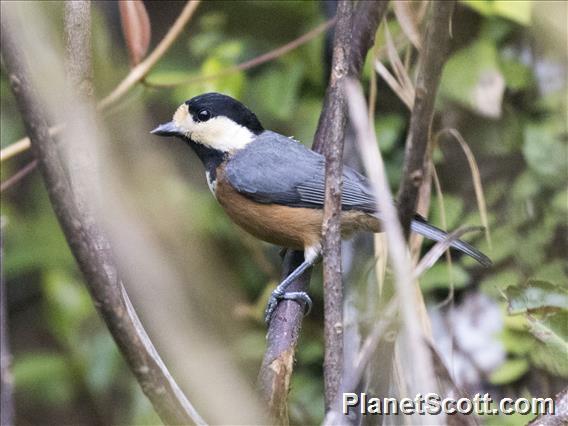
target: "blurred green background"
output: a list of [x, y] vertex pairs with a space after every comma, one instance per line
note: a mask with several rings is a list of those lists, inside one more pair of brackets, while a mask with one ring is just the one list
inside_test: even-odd
[[[568, 333], [568, 222], [568, 140], [566, 106], [566, 2], [516, 2], [484, 0], [459, 2], [452, 21], [452, 48], [439, 91], [435, 128], [458, 128], [476, 157], [484, 189], [492, 240], [491, 248], [481, 233], [471, 240], [494, 260], [495, 267], [483, 270], [465, 258], [453, 258], [452, 275], [456, 289], [454, 314], [474, 295], [483, 294], [483, 303], [496, 307], [501, 327], [484, 336], [500, 356], [490, 367], [478, 366], [478, 374], [462, 383], [469, 391], [490, 391], [494, 397], [551, 396], [562, 388], [568, 377], [567, 345]], [[94, 309], [52, 211], [38, 172], [2, 193], [1, 213], [9, 326], [18, 424], [155, 424], [159, 421], [126, 367]], [[143, 108], [151, 119], [144, 132], [169, 119], [178, 104], [202, 92], [219, 91], [240, 99], [257, 114], [265, 127], [292, 136], [310, 146], [316, 128], [326, 84], [325, 38], [321, 36], [276, 60], [249, 70], [206, 82], [163, 88], [140, 85], [118, 106], [111, 110], [109, 121], [118, 120], [130, 107]], [[193, 76], [210, 75], [278, 47], [315, 27], [326, 19], [318, 2], [268, 1], [204, 1], [184, 33], [147, 78], [150, 83], [172, 83]], [[231, 314], [241, 327], [230, 346], [253, 381], [263, 356], [265, 329], [260, 316], [268, 292], [279, 278], [278, 250], [247, 237], [230, 223], [207, 189], [201, 166], [185, 146], [169, 143], [168, 167], [178, 169], [188, 184], [177, 182], [162, 190], [194, 205], [188, 218], [197, 237], [187, 245], [207, 243], [209, 252], [235, 281], [227, 284], [240, 295]], [[316, 269], [311, 286], [315, 309], [305, 320], [292, 385], [290, 413], [293, 423], [314, 424], [323, 420], [322, 344], [322, 294], [320, 272]], [[444, 134], [433, 154], [442, 189], [448, 228], [480, 223], [471, 175], [460, 145]], [[93, 2], [93, 42], [97, 98], [107, 95], [129, 71], [128, 55], [121, 34], [116, 2]], [[399, 182], [409, 111], [380, 78], [375, 125], [393, 191]], [[1, 143], [3, 148], [25, 134], [3, 70], [1, 77]], [[145, 1], [152, 25], [152, 47], [161, 39], [185, 3]], [[420, 281], [430, 307], [445, 299], [449, 289], [447, 263], [441, 260]], [[58, 28], [62, 28], [63, 2], [47, 2], [36, 5]], [[29, 151], [2, 164], [2, 181], [31, 160]], [[485, 419], [492, 424], [524, 424], [530, 419], [525, 416]], [[434, 193], [429, 216], [434, 224], [442, 225], [438, 198]], [[391, 10], [387, 22], [395, 40], [405, 37]], [[362, 80], [367, 88], [371, 65], [368, 60]], [[150, 135], [138, 144], [156, 144]], [[435, 312], [445, 316], [447, 307]]]

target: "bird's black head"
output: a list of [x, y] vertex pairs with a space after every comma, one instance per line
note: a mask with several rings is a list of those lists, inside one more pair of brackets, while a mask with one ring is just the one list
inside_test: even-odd
[[185, 102], [191, 115], [193, 116], [194, 120], [207, 120], [217, 117], [226, 117], [238, 124], [248, 129], [255, 134], [259, 134], [264, 130], [256, 115], [240, 102], [233, 98], [223, 94], [213, 92], [197, 96]]
[[159, 126], [152, 133], [164, 136], [181, 136], [201, 145], [222, 152], [233, 152], [243, 148], [264, 130], [256, 115], [240, 102], [226, 95], [215, 93], [207, 93], [195, 97], [187, 101], [178, 108], [171, 122]]

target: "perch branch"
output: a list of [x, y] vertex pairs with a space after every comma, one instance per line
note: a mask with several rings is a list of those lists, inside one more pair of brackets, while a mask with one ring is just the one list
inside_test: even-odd
[[403, 175], [398, 195], [399, 217], [405, 234], [408, 238], [410, 230], [410, 222], [416, 211], [419, 190], [427, 174], [427, 166], [426, 157], [434, 111], [435, 100], [443, 66], [446, 61], [449, 43], [450, 18], [456, 1], [437, 1], [432, 3], [432, 16], [428, 24], [424, 41], [423, 51], [420, 58], [419, 70], [415, 90], [415, 99], [410, 122], [410, 129], [407, 137], [403, 170]]
[[554, 413], [542, 413], [534, 419], [529, 422], [527, 426], [560, 426], [568, 424], [568, 387], [566, 387], [554, 397], [554, 406], [555, 408]]
[[[292, 373], [293, 360], [295, 348], [297, 344], [303, 313], [298, 304], [293, 301], [284, 300], [279, 303], [269, 327], [267, 338], [267, 348], [259, 375], [259, 384], [263, 396], [268, 403], [271, 411], [279, 423], [287, 423], [286, 400], [289, 390], [290, 377]], [[354, 78], [359, 78], [362, 70], [363, 61], [368, 50], [372, 45], [377, 27], [387, 9], [388, 1], [376, 1], [374, 2], [359, 2], [353, 20], [353, 25], [350, 58], [353, 62], [350, 66], [349, 71]], [[303, 259], [303, 253], [299, 252], [287, 253], [283, 264], [284, 276], [288, 275]], [[320, 133], [321, 128], [331, 126], [330, 102], [332, 98], [326, 95], [316, 134]], [[309, 270], [293, 284], [290, 291], [306, 291], [309, 284]], [[323, 151], [324, 139], [315, 138], [313, 149], [319, 152]]]
[[345, 128], [347, 120], [343, 83], [349, 74], [352, 36], [353, 6], [350, 0], [341, 0], [338, 5], [338, 20], [334, 40], [331, 72], [324, 109], [320, 117], [320, 122], [315, 136], [314, 149], [323, 153], [325, 157], [325, 197], [322, 228], [324, 305], [324, 386], [326, 411], [330, 408], [339, 389], [343, 367], [343, 294], [341, 264], [341, 213], [342, 163]]
[[[187, 400], [167, 370], [141, 325], [124, 290], [108, 241], [98, 228], [91, 215], [78, 207], [61, 158], [54, 140], [50, 134], [45, 115], [44, 107], [38, 102], [39, 98], [32, 85], [28, 66], [24, 61], [25, 55], [20, 44], [9, 27], [6, 3], [2, 3], [2, 20], [1, 24], [2, 54], [9, 81], [27, 132], [30, 137], [33, 152], [38, 162], [52, 206], [71, 249], [84, 276], [95, 305], [136, 378], [164, 422], [168, 424], [201, 424], [205, 423]], [[87, 39], [80, 42], [83, 49], [90, 49]], [[90, 7], [88, 2], [80, 2], [85, 7]]]

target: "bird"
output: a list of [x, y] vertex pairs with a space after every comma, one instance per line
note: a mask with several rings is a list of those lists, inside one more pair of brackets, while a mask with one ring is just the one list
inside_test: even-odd
[[[304, 251], [304, 261], [279, 284], [271, 295], [265, 311], [265, 321], [269, 324], [279, 300], [289, 299], [305, 303], [308, 312], [311, 307], [311, 300], [306, 292], [287, 292], [288, 285], [320, 259], [322, 252], [322, 226], [325, 191], [325, 158], [294, 139], [264, 128], [256, 115], [241, 102], [227, 95], [213, 92], [196, 96], [181, 104], [174, 113], [172, 120], [156, 127], [151, 133], [160, 136], [171, 136], [179, 138], [189, 145], [204, 165], [206, 178], [210, 191], [233, 222], [257, 238], [284, 248]], [[344, 166], [341, 202], [341, 233], [343, 239], [358, 231], [381, 232], [381, 219], [370, 183], [367, 178], [350, 167]], [[411, 230], [435, 242], [446, 238], [446, 232], [430, 224], [417, 214], [411, 222]], [[450, 246], [468, 255], [485, 267], [489, 267], [492, 263], [488, 257], [465, 241], [455, 239]]]

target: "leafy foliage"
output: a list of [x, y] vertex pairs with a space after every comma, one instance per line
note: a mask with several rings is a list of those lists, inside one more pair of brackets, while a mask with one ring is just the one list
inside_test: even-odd
[[[497, 338], [507, 353], [507, 360], [486, 379], [499, 391], [520, 395], [527, 390], [542, 396], [531, 384], [535, 375], [552, 386], [568, 376], [568, 273], [565, 259], [568, 224], [566, 105], [565, 86], [551, 87], [546, 75], [565, 72], [565, 63], [558, 68], [545, 50], [532, 48], [535, 35], [533, 2], [476, 0], [460, 2], [454, 23], [455, 44], [441, 81], [436, 125], [458, 128], [477, 158], [487, 201], [492, 244], [477, 235], [470, 240], [493, 259], [496, 267], [484, 271], [468, 259], [454, 257], [451, 274], [457, 302], [469, 292], [481, 291], [502, 307], [505, 326]], [[53, 215], [37, 174], [2, 196], [3, 237], [5, 248], [4, 272], [7, 282], [14, 356], [14, 373], [19, 412], [36, 405], [74, 412], [81, 408], [80, 393], [97, 406], [121, 401], [109, 423], [155, 424], [158, 420], [128, 372], [93, 307]], [[111, 112], [109, 120], [124, 122], [132, 106], [148, 108], [149, 127], [171, 114], [174, 106], [204, 91], [220, 91], [241, 99], [255, 111], [265, 126], [309, 144], [315, 132], [325, 88], [323, 37], [318, 38], [279, 59], [250, 70], [231, 73], [221, 78], [184, 83], [171, 88], [152, 88], [152, 84], [168, 84], [213, 75], [277, 47], [312, 28], [323, 19], [316, 3], [272, 2], [204, 2], [191, 27], [147, 78], [150, 87], [139, 90]], [[159, 194], [166, 200], [179, 202], [198, 234], [189, 244], [199, 246], [204, 238], [211, 242], [211, 257], [219, 258], [236, 281], [231, 284], [245, 300], [235, 310], [244, 330], [232, 349], [253, 380], [264, 349], [264, 331], [261, 319], [264, 302], [278, 275], [276, 250], [249, 240], [230, 223], [210, 195], [199, 171], [195, 173], [188, 152], [168, 147], [168, 167], [182, 169], [184, 181], [171, 179]], [[314, 313], [306, 319], [292, 383], [290, 412], [294, 423], [318, 424], [323, 416], [321, 369], [323, 350], [321, 335], [321, 288], [317, 269], [311, 285], [315, 303]], [[443, 213], [449, 229], [480, 222], [467, 163], [454, 145], [441, 143], [433, 154], [443, 190], [444, 212], [433, 194], [429, 219], [441, 226]], [[118, 26], [118, 9], [96, 2], [94, 8], [93, 45], [97, 93], [105, 95], [128, 70], [128, 60]], [[375, 127], [391, 185], [398, 185], [408, 122], [408, 112], [383, 82], [379, 81]], [[1, 140], [3, 148], [24, 133], [10, 94], [4, 72], [0, 81], [2, 93]], [[428, 300], [437, 302], [449, 292], [449, 268], [442, 260], [425, 274], [420, 284]], [[172, 18], [159, 6], [147, 4], [153, 35], [163, 34]], [[488, 424], [525, 424], [526, 416], [486, 419]], [[25, 163], [16, 159], [2, 167], [3, 180]], [[404, 34], [391, 14], [387, 23], [395, 41]], [[47, 9], [53, 22], [57, 22], [61, 6], [52, 2]], [[366, 62], [364, 84], [368, 83], [372, 64]], [[33, 417], [48, 422], [36, 408]], [[161, 170], [148, 165], [151, 174]]]

